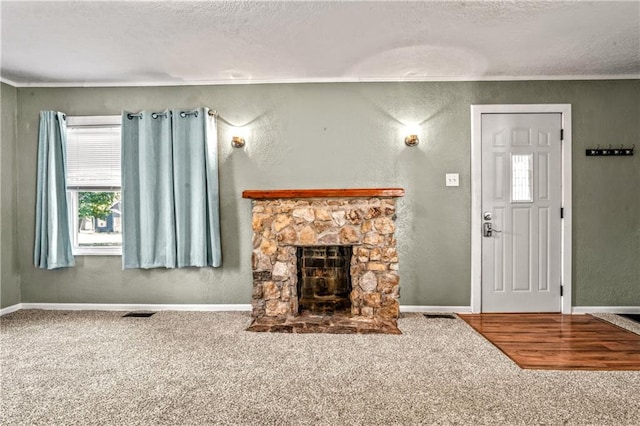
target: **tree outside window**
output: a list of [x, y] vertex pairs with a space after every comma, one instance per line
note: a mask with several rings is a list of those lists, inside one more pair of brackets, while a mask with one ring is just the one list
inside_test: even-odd
[[120, 211], [118, 207], [118, 201], [120, 201], [120, 192], [84, 192], [78, 191], [78, 230], [87, 229], [82, 225], [88, 222], [91, 224], [91, 230], [95, 232], [106, 232], [111, 233], [116, 232], [120, 232], [119, 222], [115, 224], [120, 215]]

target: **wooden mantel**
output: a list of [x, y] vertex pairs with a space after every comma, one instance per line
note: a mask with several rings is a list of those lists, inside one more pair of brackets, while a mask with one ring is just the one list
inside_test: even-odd
[[354, 188], [352, 189], [291, 189], [269, 190], [245, 190], [242, 194], [242, 198], [255, 199], [281, 199], [304, 198], [338, 198], [361, 197], [403, 197], [405, 192], [403, 188]]

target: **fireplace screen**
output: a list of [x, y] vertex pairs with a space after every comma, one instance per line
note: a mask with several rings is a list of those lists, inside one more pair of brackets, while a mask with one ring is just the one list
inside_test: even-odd
[[307, 312], [312, 313], [333, 313], [340, 312], [349, 313], [351, 309], [351, 303], [350, 299], [351, 285], [350, 266], [353, 249], [349, 246], [315, 246], [313, 247], [297, 247], [299, 313]]

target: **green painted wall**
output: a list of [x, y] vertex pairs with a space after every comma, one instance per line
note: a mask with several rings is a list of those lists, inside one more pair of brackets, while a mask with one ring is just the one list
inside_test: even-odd
[[0, 132], [1, 136], [0, 151], [0, 309], [20, 303], [20, 278], [17, 259], [17, 242], [15, 236], [16, 226], [16, 184], [15, 165], [17, 91], [14, 87], [0, 83], [1, 113]]
[[[640, 80], [604, 81], [289, 84], [134, 88], [22, 88], [18, 90], [18, 229], [22, 302], [151, 303], [249, 303], [251, 286], [251, 240], [250, 201], [240, 198], [243, 189], [375, 187], [399, 186], [407, 189], [398, 206], [398, 239], [400, 259], [402, 305], [470, 305], [470, 105], [489, 103], [569, 103], [573, 105], [574, 306], [640, 306], [640, 156], [621, 158], [586, 158], [584, 148], [611, 144], [640, 145]], [[78, 257], [76, 268], [43, 272], [32, 267], [38, 111], [48, 109], [61, 110], [70, 115], [118, 114], [122, 109], [132, 110], [206, 106], [219, 110], [220, 168], [224, 266], [219, 269], [154, 270], [121, 270], [120, 257]], [[417, 149], [404, 146], [404, 124], [422, 123], [421, 142]], [[246, 126], [248, 132], [245, 150], [231, 149], [230, 141], [235, 126]], [[445, 172], [460, 172], [461, 185], [457, 188], [444, 187]]]

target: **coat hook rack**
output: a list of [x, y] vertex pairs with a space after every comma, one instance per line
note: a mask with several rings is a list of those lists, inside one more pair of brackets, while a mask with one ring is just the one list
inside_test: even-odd
[[616, 148], [611, 145], [607, 148], [600, 148], [599, 144], [596, 148], [590, 148], [586, 149], [586, 156], [633, 156], [634, 152], [635, 144], [631, 147], [625, 147], [621, 144], [620, 147]]

